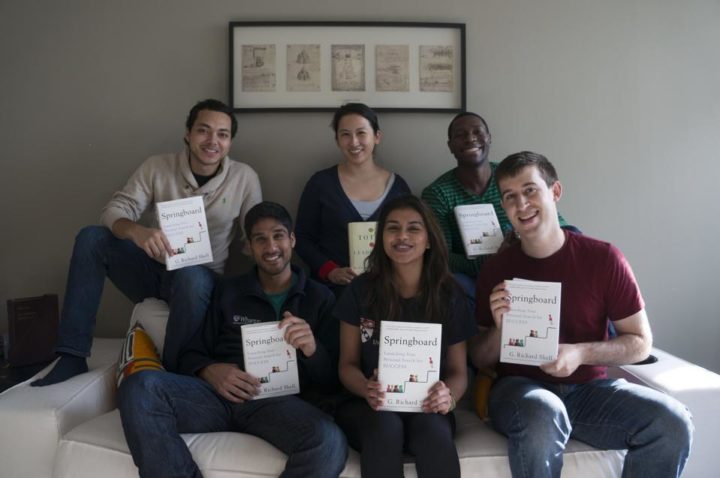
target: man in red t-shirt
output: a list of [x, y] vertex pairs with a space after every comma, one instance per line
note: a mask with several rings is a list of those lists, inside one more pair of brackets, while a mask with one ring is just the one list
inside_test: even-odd
[[[471, 358], [477, 367], [497, 366], [498, 378], [491, 391], [488, 408], [493, 427], [508, 438], [510, 466], [514, 477], [560, 477], [565, 444], [571, 437], [602, 449], [627, 449], [623, 474], [663, 477], [679, 477], [689, 455], [693, 428], [689, 411], [673, 398], [647, 387], [607, 378], [606, 366], [638, 362], [648, 357], [652, 344], [652, 336], [642, 296], [630, 266], [620, 251], [608, 243], [560, 229], [556, 207], [563, 190], [553, 166], [543, 155], [522, 151], [507, 157], [498, 167], [495, 174], [503, 208], [520, 240], [495, 256], [484, 265], [478, 277], [476, 313], [480, 334], [471, 345]], [[511, 309], [504, 280], [515, 279], [561, 282], [560, 339], [557, 360], [538, 366], [499, 363], [503, 314]], [[608, 338], [608, 320], [612, 321], [618, 337]]]

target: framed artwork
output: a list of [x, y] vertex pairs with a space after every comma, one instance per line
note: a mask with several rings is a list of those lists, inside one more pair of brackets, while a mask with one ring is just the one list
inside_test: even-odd
[[346, 102], [362, 102], [379, 111], [424, 111], [457, 112], [464, 110], [466, 105], [465, 24], [444, 23], [368, 22], [229, 22], [229, 102], [235, 111], [332, 111]]

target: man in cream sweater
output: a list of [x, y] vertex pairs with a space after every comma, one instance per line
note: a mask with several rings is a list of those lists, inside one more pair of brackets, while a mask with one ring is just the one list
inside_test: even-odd
[[[94, 326], [105, 279], [109, 278], [128, 298], [137, 303], [149, 297], [156, 297], [167, 301], [170, 309], [163, 354], [164, 365], [169, 370], [175, 370], [178, 352], [202, 323], [216, 279], [222, 273], [229, 254], [229, 247], [236, 234], [242, 234], [241, 228], [236, 229], [250, 208], [261, 201], [261, 189], [257, 174], [250, 166], [230, 159], [228, 153], [237, 129], [237, 122], [230, 107], [217, 100], [207, 99], [196, 104], [187, 116], [185, 137], [186, 149], [178, 153], [152, 156], [141, 165], [121, 190], [116, 192], [102, 211], [101, 220], [103, 226], [91, 226], [83, 228], [76, 238], [69, 269], [56, 351], [61, 358], [47, 376], [34, 382], [34, 386], [52, 385], [87, 371], [86, 359], [90, 354]], [[172, 254], [169, 242], [156, 223], [155, 203], [192, 196], [203, 196], [213, 256], [213, 263], [167, 271], [163, 262], [166, 254]], [[152, 218], [149, 226], [137, 222], [146, 210]]]

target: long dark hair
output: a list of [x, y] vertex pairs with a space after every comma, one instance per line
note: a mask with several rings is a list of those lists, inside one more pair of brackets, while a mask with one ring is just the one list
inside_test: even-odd
[[400, 296], [393, 282], [393, 265], [385, 252], [383, 245], [384, 228], [390, 212], [400, 209], [410, 209], [416, 211], [421, 217], [424, 223], [430, 247], [424, 254], [418, 296], [420, 303], [420, 310], [424, 312], [424, 317], [418, 317], [418, 321], [445, 323], [449, 313], [451, 300], [457, 284], [449, 271], [448, 260], [448, 252], [444, 237], [431, 210], [423, 201], [412, 195], [406, 195], [394, 199], [385, 204], [379, 214], [375, 246], [367, 261], [368, 300], [367, 304], [371, 316], [377, 320], [398, 320], [400, 316]]

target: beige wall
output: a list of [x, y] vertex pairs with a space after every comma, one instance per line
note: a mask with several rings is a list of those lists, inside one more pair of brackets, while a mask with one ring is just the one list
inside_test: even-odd
[[[427, 7], [413, 0], [318, 1], [198, 1], [0, 0], [0, 161], [2, 165], [0, 256], [0, 299], [63, 291], [74, 234], [83, 225], [97, 222], [101, 206], [149, 154], [180, 149], [184, 116], [194, 101], [206, 97], [227, 98], [227, 22], [233, 20], [374, 20], [463, 22], [467, 23], [468, 107], [485, 115], [493, 133], [493, 161], [524, 148], [544, 153], [557, 165], [565, 190], [561, 212], [588, 234], [615, 242], [629, 258], [643, 289], [658, 346], [720, 372], [720, 325], [717, 277], [720, 272], [718, 194], [720, 131], [720, 4], [716, 1], [444, 0]], [[317, 169], [334, 163], [338, 157], [328, 126], [330, 114], [239, 114], [240, 129], [232, 155], [252, 165], [260, 174], [266, 198], [283, 202], [293, 210], [306, 178]], [[382, 114], [384, 136], [379, 159], [405, 177], [415, 192], [454, 163], [445, 146], [444, 132], [451, 114]], [[126, 326], [130, 304], [109, 286], [103, 301], [97, 331], [100, 335], [118, 335]], [[7, 327], [4, 307], [0, 316], [0, 331]]]

